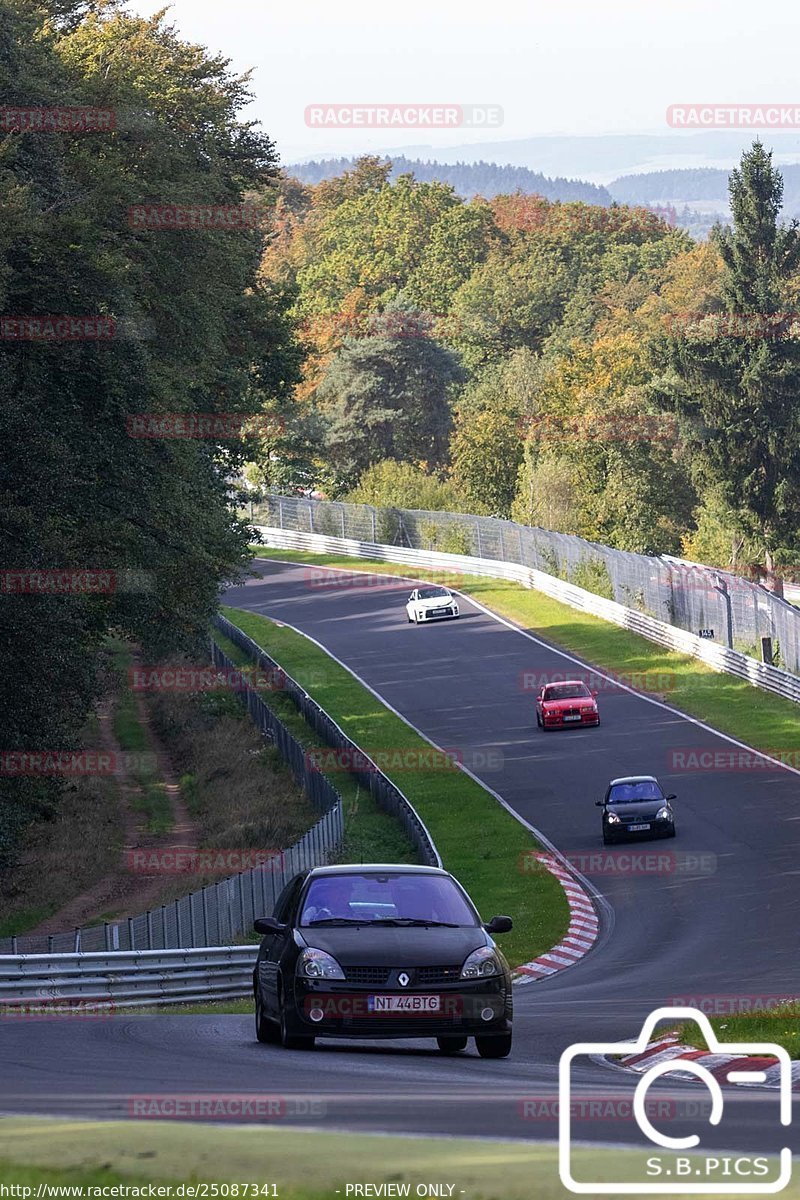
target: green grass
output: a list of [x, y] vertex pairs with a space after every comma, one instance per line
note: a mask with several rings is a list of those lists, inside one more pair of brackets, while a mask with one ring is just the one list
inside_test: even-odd
[[[417, 1185], [435, 1182], [453, 1185], [453, 1197], [471, 1200], [561, 1200], [570, 1195], [559, 1183], [556, 1146], [542, 1142], [420, 1138], [310, 1131], [282, 1126], [280, 1119], [257, 1126], [179, 1123], [172, 1121], [68, 1121], [12, 1117], [0, 1122], [0, 1183], [36, 1186], [39, 1182], [55, 1184], [176, 1183], [180, 1181], [274, 1183], [280, 1200], [344, 1199], [346, 1183], [408, 1183], [413, 1197]], [[644, 1152], [596, 1148], [577, 1148], [573, 1155], [575, 1177], [593, 1181], [644, 1180]], [[793, 1182], [781, 1195], [798, 1200], [800, 1187]], [[520, 1120], [512, 1103], [508, 1122]]]
[[129, 768], [129, 776], [140, 792], [131, 798], [131, 806], [146, 817], [145, 831], [156, 836], [170, 832], [174, 826], [174, 815], [166, 786], [154, 773], [150, 760], [156, 757], [150, 753], [150, 742], [145, 728], [141, 720], [136, 699], [128, 683], [128, 673], [132, 659], [130, 648], [122, 641], [110, 639], [106, 643], [118, 680], [118, 691], [113, 713], [113, 733], [123, 752], [141, 755]]
[[[398, 821], [379, 807], [370, 793], [348, 772], [324, 772], [342, 798], [345, 816], [345, 833], [340, 852], [341, 861], [363, 861], [416, 862], [420, 859], [416, 847], [410, 842]], [[319, 738], [285, 693], [263, 687], [258, 689], [263, 700], [305, 749], [317, 747]], [[218, 630], [214, 630], [214, 639], [236, 666], [246, 667], [250, 662], [248, 656]]]
[[[712, 1027], [720, 1042], [761, 1043], [776, 1043], [786, 1049], [793, 1060], [800, 1060], [800, 1004], [790, 1002], [771, 1009], [749, 1015], [745, 1013], [710, 1018]], [[699, 1049], [708, 1049], [707, 1043], [695, 1024], [682, 1027], [687, 1042]]]
[[6, 917], [0, 919], [0, 938], [17, 936], [37, 926], [51, 916], [57, 909], [55, 904], [41, 907], [21, 909]]
[[[431, 766], [424, 764], [418, 768], [397, 770], [388, 767], [386, 772], [415, 807], [430, 831], [446, 867], [464, 883], [485, 919], [502, 912], [514, 918], [514, 931], [502, 938], [503, 949], [514, 966], [552, 948], [566, 932], [570, 912], [562, 888], [547, 871], [526, 872], [520, 867], [531, 851], [539, 848], [533, 836], [475, 781], [450, 764]], [[303, 635], [260, 616], [237, 609], [223, 609], [224, 614], [266, 650], [294, 679], [298, 680], [361, 749], [371, 755], [380, 750], [405, 752], [430, 759], [430, 744], [378, 700], [344, 668]]]
[[[495, 612], [591, 664], [612, 673], [651, 681], [652, 689], [669, 704], [762, 751], [795, 763], [800, 762], [800, 709], [797, 705], [731, 676], [717, 672], [691, 656], [664, 649], [635, 634], [514, 583], [464, 575], [457, 588]], [[406, 575], [434, 581], [442, 574], [395, 564], [321, 554], [253, 547], [260, 557], [396, 575]], [[687, 730], [687, 748], [693, 748], [691, 730]]]

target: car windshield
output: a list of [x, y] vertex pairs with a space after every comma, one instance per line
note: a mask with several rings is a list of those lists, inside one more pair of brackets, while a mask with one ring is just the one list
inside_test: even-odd
[[544, 689], [543, 700], [560, 700], [582, 698], [590, 697], [591, 693], [584, 683], [579, 682], [577, 683], [568, 683], [556, 685], [550, 685]]
[[450, 592], [441, 587], [426, 587], [419, 589], [417, 594], [419, 599], [450, 599]]
[[373, 873], [333, 874], [312, 879], [303, 904], [300, 925], [351, 923], [420, 924], [424, 923], [474, 927], [479, 923], [477, 916], [460, 890], [449, 877], [410, 872], [381, 874]]
[[642, 780], [614, 784], [609, 788], [608, 803], [614, 805], [639, 801], [658, 800], [663, 798], [663, 794], [656, 780]]

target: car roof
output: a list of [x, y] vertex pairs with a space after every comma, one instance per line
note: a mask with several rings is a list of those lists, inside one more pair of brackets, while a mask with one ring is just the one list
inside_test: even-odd
[[585, 685], [585, 681], [576, 679], [574, 680], [567, 679], [565, 680], [555, 680], [543, 686], [547, 687], [568, 686]]
[[309, 876], [333, 876], [342, 874], [363, 873], [387, 873], [422, 874], [444, 876], [449, 876], [449, 872], [441, 868], [407, 863], [396, 864], [376, 863], [350, 863], [327, 866], [314, 867], [308, 872]]
[[659, 782], [653, 775], [638, 775], [636, 776], [621, 777], [611, 780], [609, 786], [613, 786], [619, 784], [645, 782]]

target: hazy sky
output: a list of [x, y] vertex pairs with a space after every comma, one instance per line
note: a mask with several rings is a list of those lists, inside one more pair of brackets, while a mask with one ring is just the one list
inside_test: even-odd
[[[800, 104], [800, 6], [796, 0], [669, 0], [575, 0], [547, 4], [502, 0], [478, 4], [467, 0], [303, 0], [278, 4], [265, 0], [173, 0], [171, 15], [182, 36], [224, 53], [237, 70], [253, 67], [256, 100], [251, 111], [277, 143], [283, 160], [421, 143], [437, 146], [521, 138], [540, 134], [667, 133], [666, 106], [682, 102]], [[480, 104], [501, 106], [504, 122], [499, 128], [432, 131], [308, 128], [304, 113], [309, 104]], [[131, 0], [131, 8], [148, 15], [163, 6], [158, 0]]]

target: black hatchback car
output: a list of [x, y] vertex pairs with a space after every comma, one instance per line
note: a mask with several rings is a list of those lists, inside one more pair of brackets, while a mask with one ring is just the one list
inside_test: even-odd
[[604, 845], [624, 839], [643, 837], [675, 837], [675, 818], [671, 803], [676, 797], [673, 793], [665, 796], [655, 776], [631, 776], [612, 780], [603, 799], [596, 801], [596, 805], [603, 807], [602, 828]]
[[316, 1038], [435, 1038], [443, 1053], [462, 1051], [473, 1036], [479, 1055], [488, 1059], [508, 1056], [512, 1042], [512, 993], [509, 966], [491, 936], [511, 930], [511, 918], [497, 915], [485, 926], [462, 886], [442, 868], [381, 864], [320, 867], [295, 876], [281, 894], [272, 917], [256, 919], [255, 930], [263, 935], [254, 972], [256, 1034], [260, 1042], [278, 1042], [288, 1049], [312, 1049]]

